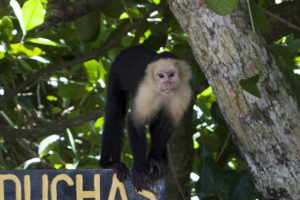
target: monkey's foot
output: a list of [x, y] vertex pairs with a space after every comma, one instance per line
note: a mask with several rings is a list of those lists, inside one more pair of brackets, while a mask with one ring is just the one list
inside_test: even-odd
[[149, 163], [148, 161], [149, 167], [149, 177], [151, 180], [151, 181], [155, 183], [157, 180], [163, 178], [166, 174], [168, 169], [167, 162], [164, 160], [149, 159]]
[[143, 189], [147, 189], [147, 185], [148, 187], [150, 182], [151, 184], [151, 181], [150, 180], [146, 169], [140, 170], [134, 169], [133, 167], [132, 172], [132, 183], [137, 191], [141, 191]]
[[129, 170], [124, 163], [120, 162], [116, 162], [118, 163], [113, 163], [111, 168], [113, 168], [115, 170], [117, 177], [119, 180], [120, 181], [122, 182], [128, 178], [129, 174]]
[[116, 174], [118, 179], [122, 182], [128, 178], [129, 174], [129, 170], [124, 163], [120, 162], [117, 162], [107, 161], [107, 159], [101, 159], [99, 163], [102, 167], [108, 169], [106, 168], [114, 169], [114, 170]]

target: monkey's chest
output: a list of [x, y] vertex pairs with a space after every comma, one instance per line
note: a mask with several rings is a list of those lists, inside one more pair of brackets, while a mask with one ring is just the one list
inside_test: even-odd
[[160, 98], [153, 98], [149, 97], [147, 98], [140, 96], [136, 96], [136, 97], [133, 102], [132, 107], [132, 116], [133, 114], [135, 120], [143, 124], [149, 123], [150, 122], [160, 113], [165, 110], [166, 105], [165, 105], [164, 101]]

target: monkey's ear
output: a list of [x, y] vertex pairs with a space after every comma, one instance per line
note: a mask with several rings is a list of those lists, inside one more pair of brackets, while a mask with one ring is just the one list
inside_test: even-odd
[[187, 63], [186, 61], [182, 60], [178, 60], [177, 65], [177, 66], [181, 73], [181, 79], [184, 81], [189, 81], [192, 77], [192, 76], [191, 72], [190, 67]]

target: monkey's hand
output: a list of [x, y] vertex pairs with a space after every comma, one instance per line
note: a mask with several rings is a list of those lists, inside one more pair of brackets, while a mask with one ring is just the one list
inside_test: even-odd
[[147, 170], [146, 168], [141, 170], [140, 170], [133, 168], [132, 171], [132, 183], [137, 191], [139, 192], [140, 191], [143, 189], [147, 189], [149, 184], [151, 182], [148, 175]]
[[149, 167], [149, 176], [152, 182], [154, 182], [154, 183], [159, 179], [163, 178], [166, 174], [168, 169], [166, 160], [162, 159], [163, 160], [149, 159], [148, 163]]
[[129, 170], [124, 163], [120, 162], [116, 162], [118, 163], [113, 163], [112, 167], [115, 171], [118, 179], [122, 182], [128, 178], [129, 174]]

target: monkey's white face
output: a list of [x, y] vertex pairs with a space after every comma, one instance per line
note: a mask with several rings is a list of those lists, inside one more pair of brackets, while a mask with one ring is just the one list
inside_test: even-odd
[[179, 74], [179, 70], [175, 67], [159, 67], [155, 70], [154, 71], [154, 78], [158, 91], [163, 95], [170, 95], [174, 94], [177, 89], [179, 85], [180, 79]]
[[137, 93], [136, 97], [134, 99], [134, 104], [133, 106], [135, 115], [137, 120], [141, 120], [141, 118], [143, 122], [153, 119], [160, 109], [163, 109], [171, 114], [174, 121], [176, 121], [180, 119], [189, 104], [191, 97], [191, 89], [189, 84], [190, 76], [190, 69], [188, 65], [182, 60], [171, 58], [161, 58], [149, 64], [147, 67], [144, 79], [140, 84]]

